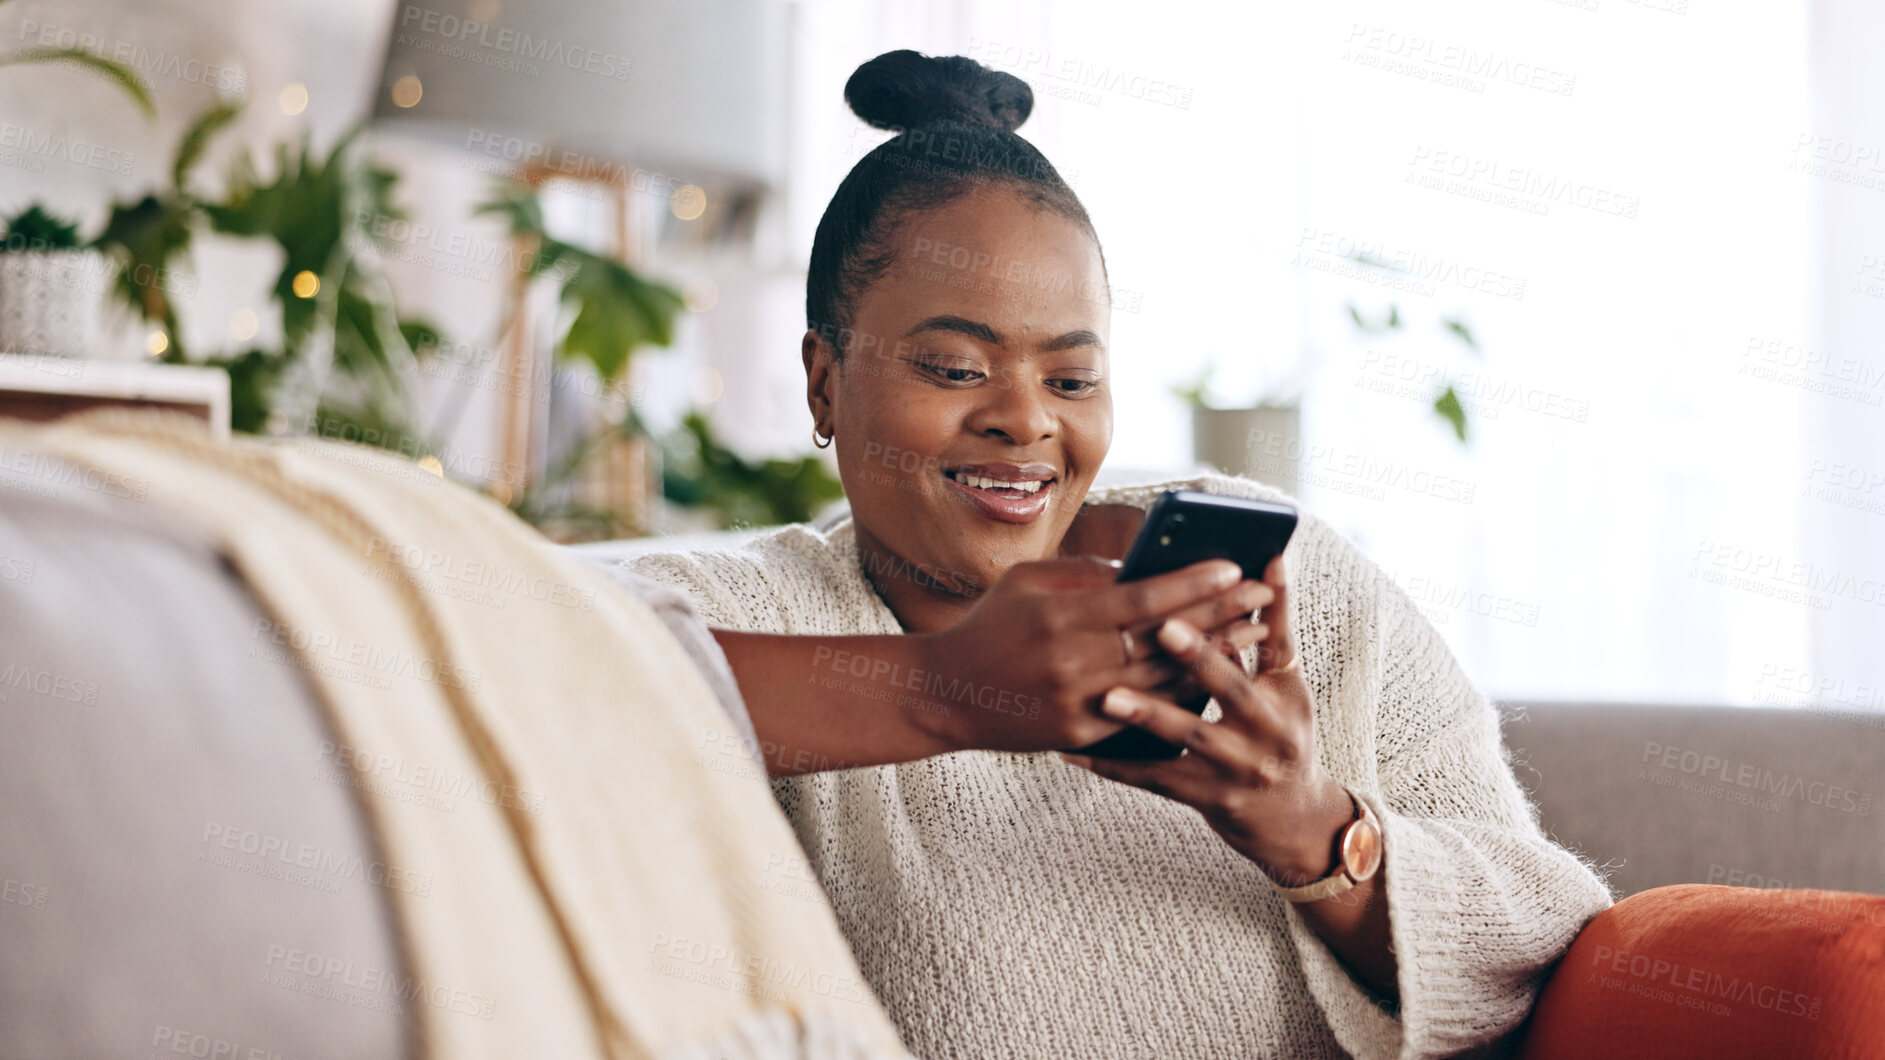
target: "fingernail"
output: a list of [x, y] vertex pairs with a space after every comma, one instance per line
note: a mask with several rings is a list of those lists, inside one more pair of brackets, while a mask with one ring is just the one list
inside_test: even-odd
[[1101, 706], [1102, 713], [1117, 720], [1128, 720], [1137, 712], [1137, 706], [1130, 691], [1123, 688], [1116, 688], [1109, 691], [1103, 699]]
[[1215, 567], [1212, 577], [1212, 585], [1219, 589], [1226, 589], [1238, 583], [1242, 578], [1242, 570], [1238, 565], [1226, 561]]
[[1157, 635], [1158, 642], [1168, 650], [1177, 653], [1187, 652], [1197, 645], [1201, 635], [1197, 629], [1180, 619], [1168, 619], [1161, 626]]

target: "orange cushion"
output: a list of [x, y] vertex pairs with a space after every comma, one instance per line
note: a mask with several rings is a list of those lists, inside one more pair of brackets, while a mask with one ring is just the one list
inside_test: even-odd
[[1657, 887], [1625, 899], [1587, 925], [1542, 990], [1517, 1054], [1523, 1060], [1705, 1057], [1718, 1060], [1788, 1057], [1885, 1060], [1885, 896], [1814, 890], [1769, 890], [1701, 885]]

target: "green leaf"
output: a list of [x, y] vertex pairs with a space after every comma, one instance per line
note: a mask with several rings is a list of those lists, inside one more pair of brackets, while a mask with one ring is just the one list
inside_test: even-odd
[[193, 213], [188, 205], [148, 195], [135, 203], [114, 203], [103, 231], [91, 245], [112, 258], [117, 269], [113, 284], [121, 298], [145, 320], [162, 323], [171, 337], [172, 349], [182, 356], [176, 312], [169, 298], [169, 282], [175, 263], [184, 256], [194, 236]]
[[239, 100], [218, 103], [200, 115], [186, 131], [180, 143], [172, 168], [172, 184], [179, 194], [184, 192], [188, 174], [198, 162], [212, 137], [236, 118], [242, 111], [243, 105]]
[[531, 188], [512, 181], [505, 181], [498, 186], [493, 198], [474, 209], [474, 216], [495, 215], [506, 219], [513, 235], [529, 234], [547, 236], [546, 226], [539, 198]]
[[156, 119], [155, 106], [147, 86], [140, 75], [126, 66], [77, 48], [35, 48], [15, 53], [0, 59], [0, 65], [70, 62], [88, 68], [120, 86], [130, 96], [148, 119]]
[[1445, 329], [1468, 347], [1468, 349], [1477, 354], [1481, 352], [1478, 343], [1466, 324], [1458, 318], [1447, 318], [1442, 322]]
[[1465, 412], [1453, 387], [1449, 385], [1436, 399], [1433, 404], [1434, 410], [1452, 426], [1459, 440], [1463, 443], [1467, 441], [1467, 422]]
[[35, 202], [6, 223], [4, 244], [0, 244], [0, 251], [18, 251], [39, 252], [76, 249], [81, 247], [76, 225], [48, 213]]
[[715, 513], [722, 527], [800, 522], [811, 519], [822, 506], [843, 496], [842, 485], [818, 458], [770, 459], [757, 464], [748, 462], [719, 443], [701, 412], [693, 411], [684, 418], [682, 428], [663, 441], [663, 494], [669, 500], [684, 506], [705, 508]]
[[564, 258], [578, 262], [576, 272], [563, 289], [562, 300], [578, 309], [560, 347], [561, 356], [589, 360], [604, 380], [612, 380], [619, 374], [634, 350], [642, 345], [666, 345], [672, 342], [674, 322], [684, 304], [679, 293], [664, 285], [648, 282], [620, 263], [568, 247]]

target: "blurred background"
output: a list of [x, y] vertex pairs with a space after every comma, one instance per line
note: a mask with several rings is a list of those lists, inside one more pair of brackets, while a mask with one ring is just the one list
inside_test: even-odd
[[236, 431], [321, 434], [403, 451], [436, 473], [478, 485], [563, 540], [803, 520], [839, 496], [830, 466], [812, 450], [797, 353], [810, 237], [832, 190], [855, 160], [885, 137], [850, 115], [841, 88], [858, 63], [891, 48], [966, 55], [1029, 81], [1037, 104], [1023, 132], [1060, 168], [1096, 220], [1113, 280], [1114, 467], [1180, 470], [1206, 463], [1284, 485], [1387, 568], [1431, 617], [1479, 684], [1497, 697], [1784, 705], [1885, 715], [1885, 76], [1872, 59], [1885, 38], [1885, 11], [1857, 0], [1524, 0], [1398, 4], [1344, 1], [1307, 10], [1075, 0], [632, 0], [278, 0], [0, 0], [0, 335], [20, 390], [160, 378], [188, 391], [208, 368]]

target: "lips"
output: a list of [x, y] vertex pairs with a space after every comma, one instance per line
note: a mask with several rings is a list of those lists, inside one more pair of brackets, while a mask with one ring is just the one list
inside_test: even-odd
[[954, 465], [944, 468], [943, 474], [953, 490], [983, 515], [998, 521], [1010, 523], [1029, 523], [1039, 518], [1045, 511], [1057, 479], [1056, 468], [1044, 463], [1016, 464], [999, 462]]

